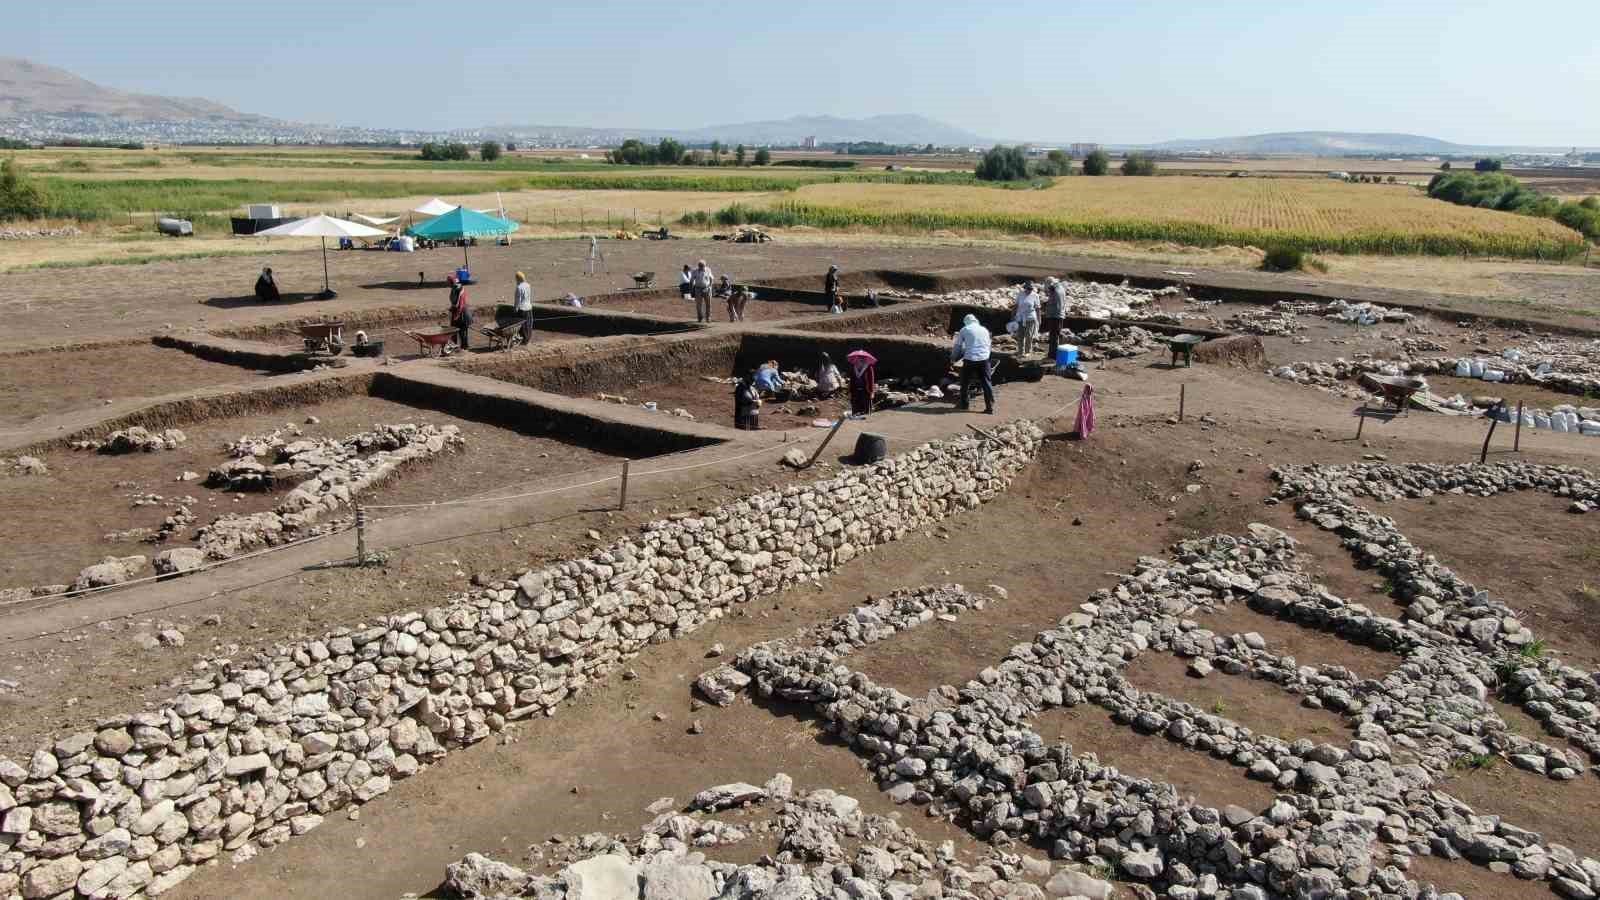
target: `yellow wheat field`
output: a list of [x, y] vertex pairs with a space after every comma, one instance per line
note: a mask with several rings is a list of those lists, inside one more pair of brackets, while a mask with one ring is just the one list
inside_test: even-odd
[[1552, 258], [1579, 252], [1582, 240], [1576, 233], [1549, 220], [1455, 205], [1432, 199], [1410, 186], [1345, 183], [1332, 180], [1171, 177], [1077, 177], [1058, 178], [1053, 186], [1038, 191], [956, 186], [847, 184], [818, 184], [804, 187], [774, 208], [799, 222], [822, 227], [982, 228], [1055, 237], [1172, 241], [1194, 245], [1288, 243], [1313, 251], [1446, 254], [1465, 253]]

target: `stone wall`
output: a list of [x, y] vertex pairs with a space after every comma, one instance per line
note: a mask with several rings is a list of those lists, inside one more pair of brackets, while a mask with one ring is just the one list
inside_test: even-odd
[[1029, 422], [997, 428], [995, 443], [966, 437], [934, 444], [823, 481], [759, 493], [704, 514], [660, 521], [601, 550], [462, 595], [439, 607], [390, 617], [252, 656], [204, 662], [186, 692], [168, 705], [100, 721], [96, 729], [65, 737], [21, 763], [0, 759], [0, 897], [125, 897], [160, 894], [226, 851], [241, 859], [314, 828], [334, 809], [375, 798], [450, 750], [484, 738], [516, 719], [554, 712], [565, 701], [649, 645], [683, 635], [735, 605], [826, 574], [861, 553], [995, 497], [1036, 453], [1043, 434]]

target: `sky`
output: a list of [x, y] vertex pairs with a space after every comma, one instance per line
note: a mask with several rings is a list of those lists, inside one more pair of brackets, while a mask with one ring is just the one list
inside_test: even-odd
[[1470, 144], [1600, 146], [1600, 9], [1593, 0], [1544, 0], [1526, 16], [1504, 2], [1210, 2], [1023, 0], [999, 3], [744, 0], [556, 3], [494, 0], [355, 3], [292, 0], [131, 3], [54, 0], [8, 7], [0, 52], [65, 68], [92, 81], [125, 90], [211, 99], [242, 111], [305, 122], [438, 130], [507, 123], [674, 129], [808, 115], [922, 114], [994, 139], [1139, 143], [1297, 130], [1404, 132]]

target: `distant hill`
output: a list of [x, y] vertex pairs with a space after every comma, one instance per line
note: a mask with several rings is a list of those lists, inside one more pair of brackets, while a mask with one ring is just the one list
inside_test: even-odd
[[178, 121], [196, 119], [248, 122], [268, 121], [261, 117], [245, 114], [206, 99], [166, 97], [120, 91], [95, 84], [68, 71], [18, 58], [0, 57], [0, 117], [35, 115], [94, 115], [125, 119]]
[[1345, 156], [1353, 154], [1405, 154], [1452, 155], [1525, 148], [1491, 147], [1458, 144], [1425, 136], [1397, 133], [1369, 133], [1322, 131], [1272, 133], [1218, 138], [1176, 140], [1141, 146], [1149, 149], [1167, 151], [1205, 151], [1228, 154], [1279, 154], [1333, 156]]

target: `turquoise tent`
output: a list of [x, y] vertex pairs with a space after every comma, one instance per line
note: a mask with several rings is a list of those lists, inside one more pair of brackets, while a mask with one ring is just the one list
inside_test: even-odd
[[[513, 221], [494, 217], [463, 207], [459, 206], [426, 222], [412, 227], [409, 231], [414, 237], [443, 241], [452, 241], [466, 238], [497, 237], [509, 234], [519, 229], [519, 224]], [[464, 266], [468, 266], [466, 250], [464, 245]]]

